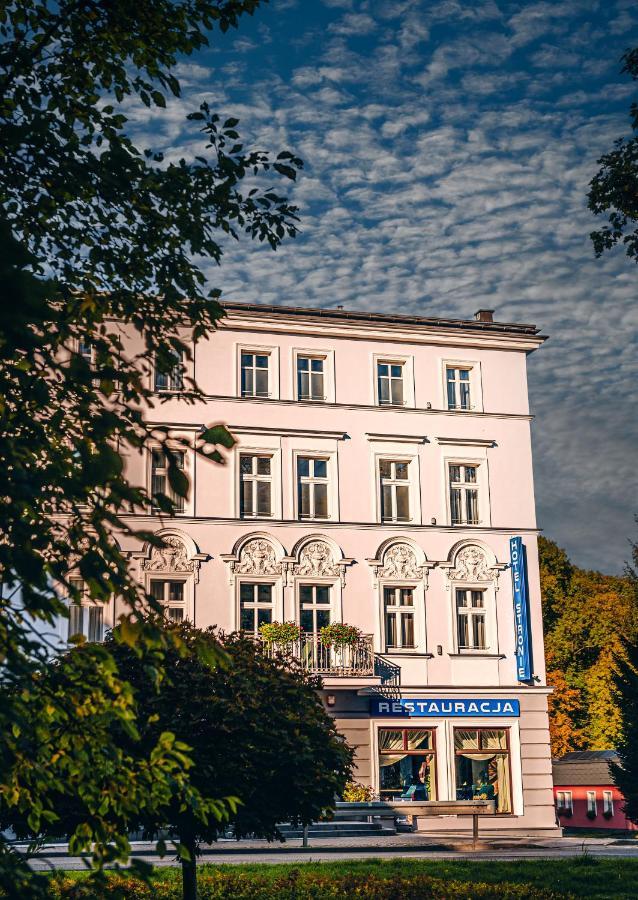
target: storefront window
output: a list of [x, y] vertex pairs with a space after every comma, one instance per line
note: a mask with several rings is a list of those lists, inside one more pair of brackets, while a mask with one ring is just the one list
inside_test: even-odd
[[429, 800], [436, 800], [435, 742], [433, 730], [415, 729], [380, 729], [379, 734], [380, 799]]
[[509, 729], [454, 729], [455, 758], [456, 800], [491, 799], [496, 800], [496, 811], [500, 813], [511, 813], [511, 787], [509, 741]]

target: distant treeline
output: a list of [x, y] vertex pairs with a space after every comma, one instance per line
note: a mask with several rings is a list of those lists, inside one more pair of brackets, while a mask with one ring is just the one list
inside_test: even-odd
[[621, 733], [622, 719], [613, 682], [616, 660], [626, 653], [625, 642], [638, 643], [638, 592], [636, 583], [629, 577], [612, 576], [579, 568], [571, 563], [565, 552], [552, 541], [542, 537], [539, 541], [541, 583], [548, 681], [555, 691], [549, 698], [552, 755], [560, 756], [571, 750], [596, 750], [614, 748]]

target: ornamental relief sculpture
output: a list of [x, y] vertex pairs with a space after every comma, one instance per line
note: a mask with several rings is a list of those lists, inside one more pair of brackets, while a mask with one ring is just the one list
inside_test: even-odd
[[235, 574], [265, 575], [282, 575], [282, 564], [277, 561], [274, 547], [266, 540], [257, 538], [249, 541], [241, 549], [239, 560], [231, 567]]
[[304, 546], [301, 551], [299, 558], [299, 562], [293, 566], [293, 574], [304, 576], [308, 575], [317, 576], [339, 577], [340, 573], [340, 566], [334, 562], [331, 548], [324, 541], [312, 541]]
[[448, 576], [450, 580], [467, 581], [471, 582], [480, 581], [493, 581], [497, 573], [489, 566], [485, 553], [481, 548], [475, 545], [471, 545], [465, 547], [459, 551], [455, 559], [455, 564], [454, 568], [448, 570]]
[[181, 540], [174, 536], [166, 536], [162, 538], [166, 546], [162, 547], [153, 547], [149, 558], [142, 561], [142, 569], [154, 572], [170, 572], [191, 573], [195, 572], [195, 561], [188, 558], [187, 549]]
[[383, 565], [377, 569], [377, 577], [387, 579], [419, 579], [423, 577], [423, 568], [417, 564], [416, 556], [413, 549], [408, 544], [402, 543], [396, 543], [389, 547], [385, 552], [383, 556]]

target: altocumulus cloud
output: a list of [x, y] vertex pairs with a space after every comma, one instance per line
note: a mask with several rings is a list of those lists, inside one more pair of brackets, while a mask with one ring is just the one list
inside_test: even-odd
[[147, 145], [162, 145], [172, 159], [201, 150], [183, 115], [205, 98], [224, 115], [238, 116], [243, 137], [267, 149], [290, 148], [305, 159], [306, 171], [290, 191], [302, 212], [302, 236], [274, 255], [243, 242], [229, 245], [221, 270], [212, 267], [207, 274], [229, 299], [280, 304], [335, 306], [469, 317], [481, 306], [495, 307], [500, 321], [535, 321], [552, 339], [530, 361], [530, 388], [535, 420], [536, 486], [539, 524], [583, 565], [618, 572], [628, 555], [627, 537], [635, 535], [637, 418], [636, 411], [636, 268], [620, 253], [595, 261], [587, 233], [596, 225], [586, 209], [586, 190], [600, 156], [618, 135], [627, 133], [632, 86], [618, 74], [622, 50], [638, 43], [638, 17], [633, 0], [573, 0], [523, 3], [488, 0], [325, 0], [315, 3], [275, 2], [184, 68], [186, 88], [183, 100], [134, 122]]

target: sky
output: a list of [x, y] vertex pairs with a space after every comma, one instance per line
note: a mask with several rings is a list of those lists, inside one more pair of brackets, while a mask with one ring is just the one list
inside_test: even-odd
[[638, 44], [638, 5], [635, 0], [520, 2], [501, 0], [272, 0], [233, 32], [215, 37], [210, 49], [178, 64], [184, 95], [163, 111], [138, 111], [132, 124], [142, 142], [176, 159], [201, 153], [200, 137], [184, 116], [205, 100], [224, 117], [236, 117], [243, 142], [274, 152], [289, 149], [304, 160], [304, 171], [295, 185], [277, 183], [300, 208], [301, 234], [274, 253], [245, 240], [229, 245], [220, 269], [204, 266], [211, 283], [230, 300], [470, 318], [480, 307], [494, 308], [496, 321], [535, 322], [551, 339], [529, 359], [529, 383], [534, 422], [535, 484], [539, 526], [582, 566], [619, 573], [630, 553], [628, 538], [638, 539], [638, 409], [638, 305], [635, 300], [638, 270], [620, 249], [596, 261], [588, 233], [602, 224], [586, 209], [586, 193], [598, 159], [619, 135], [630, 136], [628, 109], [638, 89], [619, 69], [622, 51]]

